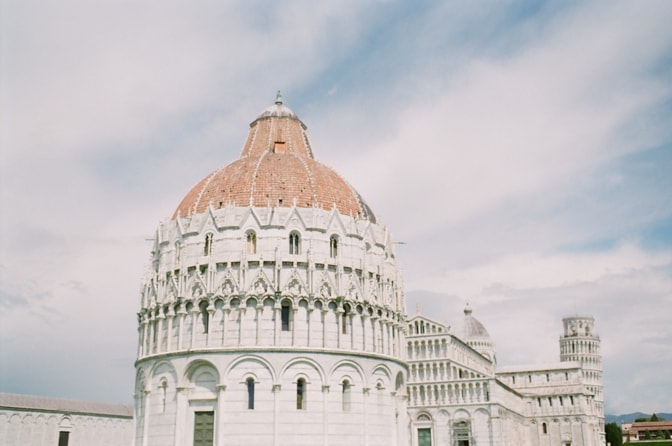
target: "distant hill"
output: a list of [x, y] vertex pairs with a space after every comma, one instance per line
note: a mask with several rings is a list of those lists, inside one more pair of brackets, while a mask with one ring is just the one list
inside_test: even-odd
[[[615, 415], [605, 414], [605, 423], [609, 423], [614, 422], [620, 425], [622, 423], [632, 423], [635, 419], [640, 418], [647, 418], [652, 416], [652, 414], [647, 414], [639, 412], [620, 415]], [[664, 419], [672, 422], [672, 413], [656, 413], [659, 419]]]

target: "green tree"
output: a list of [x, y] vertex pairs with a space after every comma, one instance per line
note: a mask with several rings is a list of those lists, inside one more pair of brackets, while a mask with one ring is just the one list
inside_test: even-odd
[[658, 416], [654, 413], [653, 413], [650, 419], [650, 421], [655, 422], [655, 421], [659, 421], [659, 420]]
[[616, 422], [612, 422], [605, 425], [606, 441], [612, 446], [622, 446], [623, 444], [622, 432], [620, 427]]
[[652, 438], [650, 431], [646, 430], [648, 431], [645, 431], [645, 440], [651, 440]]

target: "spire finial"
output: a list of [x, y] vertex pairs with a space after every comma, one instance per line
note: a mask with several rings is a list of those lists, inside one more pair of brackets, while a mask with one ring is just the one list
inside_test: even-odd
[[282, 95], [280, 90], [278, 90], [276, 94], [275, 104], [280, 105], [282, 105], [283, 104]]

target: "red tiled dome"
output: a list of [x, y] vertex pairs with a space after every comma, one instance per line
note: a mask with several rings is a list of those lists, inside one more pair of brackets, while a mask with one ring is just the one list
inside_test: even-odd
[[173, 214], [172, 218], [204, 212], [211, 203], [215, 209], [231, 204], [235, 206], [273, 206], [290, 207], [295, 204], [299, 207], [319, 207], [329, 211], [335, 206], [341, 214], [363, 217], [375, 221], [374, 214], [358, 193], [334, 171], [314, 159], [306, 131], [306, 127], [291, 109], [285, 107], [279, 97], [275, 104], [265, 110], [251, 123], [247, 140], [242, 150], [240, 158], [208, 175], [188, 192]]

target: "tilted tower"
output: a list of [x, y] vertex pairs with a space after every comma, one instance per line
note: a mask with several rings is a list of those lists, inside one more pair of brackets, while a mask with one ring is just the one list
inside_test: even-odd
[[583, 380], [588, 390], [594, 393], [594, 401], [595, 409], [599, 419], [599, 431], [602, 435], [605, 431], [604, 420], [604, 403], [602, 369], [601, 342], [595, 331], [595, 322], [592, 316], [578, 316], [563, 317], [564, 334], [560, 338], [560, 361], [577, 361], [582, 365], [583, 373]]
[[315, 160], [303, 122], [277, 97], [275, 104], [266, 109], [252, 122], [240, 158], [206, 176], [188, 192], [171, 217], [157, 228], [151, 261], [143, 279], [138, 324], [139, 337], [135, 396], [136, 446], [317, 445], [404, 445], [408, 442], [404, 391], [406, 368], [403, 359], [405, 304], [391, 236], [359, 194], [334, 171]]

